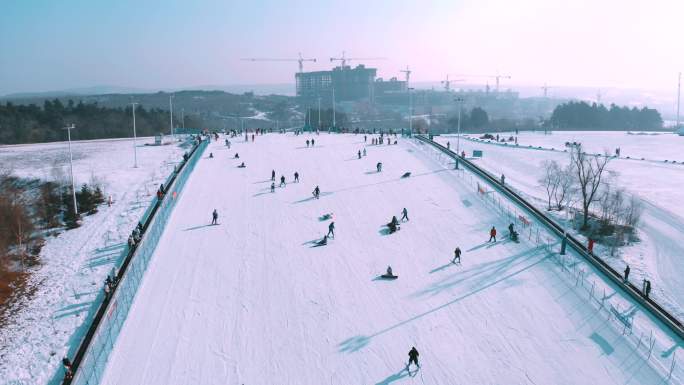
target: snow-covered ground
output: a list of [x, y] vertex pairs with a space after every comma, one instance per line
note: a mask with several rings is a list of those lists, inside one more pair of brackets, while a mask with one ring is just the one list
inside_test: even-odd
[[[642, 221], [639, 227], [640, 242], [624, 248], [619, 258], [610, 258], [606, 260], [620, 272], [624, 267], [624, 261], [630, 264], [635, 282], [639, 282], [644, 278], [651, 279], [653, 286], [653, 296], [662, 303], [680, 319], [684, 319], [684, 286], [680, 280], [684, 275], [684, 247], [679, 240], [684, 232], [684, 191], [682, 187], [684, 180], [684, 165], [645, 160], [636, 160], [632, 158], [684, 160], [681, 152], [684, 147], [684, 138], [673, 134], [661, 133], [654, 135], [635, 135], [624, 132], [565, 132], [557, 131], [548, 135], [538, 132], [521, 132], [518, 141], [519, 146], [461, 140], [461, 147], [470, 156], [475, 149], [484, 151], [484, 156], [474, 162], [496, 175], [505, 174], [506, 183], [535, 199], [539, 207], [544, 208], [545, 192], [538, 181], [543, 173], [541, 163], [545, 160], [555, 160], [563, 165], [569, 163], [569, 152], [563, 152], [565, 142], [581, 142], [585, 150], [592, 153], [603, 153], [605, 148], [611, 154], [617, 146], [621, 148], [621, 158], [611, 160], [607, 169], [617, 174], [613, 187], [625, 187], [629, 193], [638, 195], [645, 203]], [[455, 150], [457, 139], [454, 135], [435, 137], [442, 144], [451, 143], [451, 148]], [[544, 150], [552, 148], [556, 151]]]
[[[32, 296], [14, 303], [10, 323], [0, 330], [0, 384], [35, 384], [48, 383], [61, 366], [61, 360], [69, 348], [75, 346], [84, 330], [82, 325], [96, 295], [102, 289], [104, 278], [116, 264], [129, 234], [148, 205], [159, 184], [165, 180], [185, 150], [178, 145], [144, 146], [143, 143], [153, 143], [153, 138], [138, 138], [138, 168], [133, 168], [133, 140], [104, 140], [72, 142], [76, 186], [96, 180], [102, 184], [105, 194], [112, 196], [114, 203], [111, 207], [101, 206], [98, 213], [84, 218], [82, 227], [49, 238], [40, 255], [40, 265], [32, 273], [28, 285], [36, 289]], [[6, 146], [0, 147], [0, 163], [11, 167], [15, 175], [30, 178], [51, 179], [55, 176], [70, 176], [67, 143], [49, 143], [45, 144]]]
[[[400, 141], [398, 146], [367, 146], [368, 156], [359, 161], [355, 153], [364, 146], [362, 135], [319, 135], [314, 149], [304, 146], [305, 136], [269, 135], [257, 137], [256, 143], [235, 143], [231, 151], [214, 142], [209, 149], [216, 158], [200, 160], [189, 180], [162, 237], [110, 358], [103, 384], [387, 384], [416, 382], [430, 384], [661, 384], [660, 375], [575, 287], [575, 280], [561, 271], [546, 251], [524, 241], [518, 244], [502, 239], [507, 220], [481, 202], [475, 192], [413, 142]], [[384, 234], [383, 225], [406, 206], [410, 218], [396, 234]], [[403, 369], [412, 345], [420, 351], [421, 369], [413, 379]], [[336, 237], [323, 247], [311, 246], [326, 233], [329, 222], [320, 217], [332, 212]], [[269, 192], [271, 169], [287, 177], [288, 186]], [[393, 281], [377, 280], [389, 264], [400, 279]], [[486, 243], [491, 225], [501, 229], [498, 243]], [[461, 265], [449, 263], [456, 245], [464, 251]], [[213, 208], [219, 210], [219, 226], [209, 226]], [[316, 184], [322, 188], [321, 200], [312, 199], [311, 192]], [[300, 184], [291, 183], [296, 170], [302, 175]], [[383, 162], [383, 172], [375, 172], [376, 162]], [[411, 178], [399, 178], [406, 171], [412, 171]], [[243, 160], [247, 168], [235, 168]]]

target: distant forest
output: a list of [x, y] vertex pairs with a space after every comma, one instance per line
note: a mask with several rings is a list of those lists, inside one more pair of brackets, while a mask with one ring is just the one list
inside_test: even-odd
[[[33, 105], [16, 105], [9, 102], [0, 105], [0, 144], [15, 144], [60, 141], [66, 140], [67, 136], [64, 127], [69, 124], [75, 124], [76, 129], [71, 131], [72, 140], [80, 140], [125, 137], [132, 137], [132, 114], [131, 107], [117, 108], [102, 107], [95, 103], [75, 103], [70, 99], [65, 106], [59, 99], [44, 101], [43, 106]], [[136, 108], [136, 130], [138, 136], [151, 136], [169, 130], [169, 112], [159, 109], [146, 109], [139, 104]], [[201, 122], [197, 117], [185, 115], [185, 127], [201, 128]]]
[[557, 106], [554, 110], [549, 122], [554, 129], [585, 129], [608, 130], [655, 130], [662, 129], [663, 121], [661, 115], [657, 110], [644, 107], [640, 109], [637, 108], [621, 107], [612, 104], [608, 107], [594, 103], [590, 104], [583, 102], [570, 102]]

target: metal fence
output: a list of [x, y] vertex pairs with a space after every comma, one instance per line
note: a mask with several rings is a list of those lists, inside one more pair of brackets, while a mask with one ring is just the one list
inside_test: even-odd
[[[670, 328], [651, 317], [648, 312], [637, 312], [631, 297], [620, 294], [622, 287], [617, 287], [612, 281], [604, 279], [595, 266], [572, 250], [569, 243], [565, 254], [560, 253], [562, 239], [544, 223], [516, 204], [476, 173], [461, 166], [454, 174], [476, 193], [483, 203], [507, 218], [507, 222], [514, 223], [521, 240], [544, 249], [570, 283], [576, 287], [579, 295], [585, 298], [588, 305], [612, 324], [613, 328], [622, 334], [636, 356], [648, 361], [663, 375], [663, 383], [681, 383], [684, 378], [684, 367], [676, 352], [682, 341], [678, 334], [671, 332]], [[445, 148], [440, 148], [424, 138], [419, 138], [417, 144], [424, 152], [447, 168], [454, 169], [454, 158], [444, 152]]]
[[139, 286], [168, 220], [186, 182], [210, 141], [204, 140], [195, 146], [187, 159], [180, 163], [166, 181], [166, 194], [160, 199], [155, 196], [140, 221], [143, 228], [143, 237], [135, 249], [130, 251], [119, 269], [118, 281], [114, 289], [108, 296], [101, 292], [95, 302], [101, 304], [88, 331], [82, 340], [72, 366], [74, 373], [73, 379], [65, 378], [64, 384], [99, 384], [106, 367], [108, 358], [126, 319]]

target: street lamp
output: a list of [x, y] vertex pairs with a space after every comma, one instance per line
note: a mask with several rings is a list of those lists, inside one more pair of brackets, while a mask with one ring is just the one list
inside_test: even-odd
[[67, 130], [68, 136], [68, 144], [70, 159], [70, 170], [72, 186], [72, 193], [74, 209], [74, 215], [77, 216], [78, 214], [77, 204], [75, 192], [75, 186], [73, 170], [73, 158], [72, 154], [71, 145], [70, 130], [75, 128], [75, 124], [70, 125], [63, 128], [63, 129]]
[[139, 103], [135, 102], [131, 102], [132, 108], [133, 127], [134, 143], [134, 168], [137, 168], [137, 141], [136, 126], [135, 111], [136, 105]]
[[458, 158], [460, 155], [460, 138], [461, 120], [462, 102], [463, 104], [464, 100], [462, 97], [458, 97], [453, 100], [458, 103], [458, 115], [457, 136], [457, 152], [456, 150], [457, 155], [455, 168], [458, 169]]
[[170, 128], [172, 137], [175, 139], [173, 124], [173, 107], [172, 100], [174, 96], [174, 94], [170, 94], [169, 98], [170, 114]]

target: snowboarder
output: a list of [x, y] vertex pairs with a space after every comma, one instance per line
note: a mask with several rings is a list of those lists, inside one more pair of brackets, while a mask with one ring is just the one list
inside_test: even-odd
[[319, 199], [320, 193], [320, 191], [319, 186], [316, 186], [312, 193], [315, 198], [315, 199]]
[[299, 174], [300, 173], [296, 172], [294, 174], [294, 182], [297, 183], [299, 182]]
[[411, 363], [415, 364], [417, 368], [421, 368], [420, 367], [418, 360], [419, 353], [415, 347], [412, 347], [408, 354], [409, 356], [409, 361], [407, 365], [406, 370], [409, 372]]
[[402, 213], [402, 217], [401, 219], [403, 222], [404, 218], [407, 222], [409, 219], [407, 215], [407, 209], [405, 208], [403, 208]]
[[275, 181], [275, 178], [276, 174], [274, 170], [272, 170], [271, 177], [271, 181]]
[[335, 226], [334, 222], [331, 222], [328, 227], [329, 231], [328, 230], [327, 236], [329, 236], [333, 238], [335, 238], [334, 230]]
[[495, 227], [493, 226], [490, 231], [490, 239], [487, 241], [490, 242], [493, 240], [495, 243], [496, 241], [496, 236], [497, 232]]
[[627, 282], [628, 282], [628, 279], [630, 271], [631, 270], [629, 265], [627, 264], [625, 269], [624, 272], [624, 281]]
[[362, 155], [361, 156], [361, 152], [359, 149], [358, 154], [358, 159], [361, 159]]
[[214, 209], [212, 215], [212, 225], [217, 225], [218, 213], [216, 209]]
[[282, 187], [286, 185], [285, 180], [285, 179], [284, 175], [281, 175], [280, 182], [280, 187]]
[[456, 264], [456, 260], [458, 260], [459, 265], [461, 262], [461, 251], [460, 247], [456, 247], [454, 251], [454, 257], [452, 261], [452, 263]]
[[275, 183], [273, 182], [272, 181], [271, 186], [270, 190], [272, 194], [273, 193], [275, 192]]
[[321, 240], [316, 243], [317, 246], [322, 246], [327, 245], [328, 236], [326, 234]]

